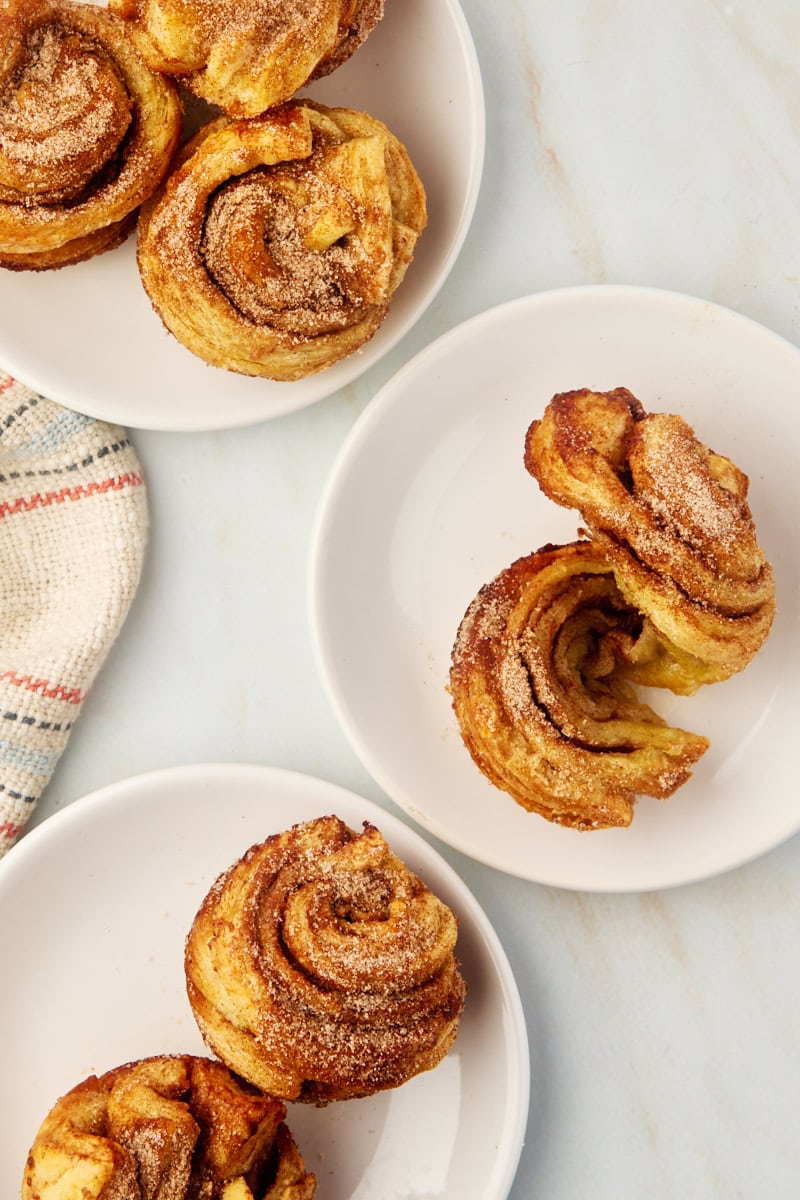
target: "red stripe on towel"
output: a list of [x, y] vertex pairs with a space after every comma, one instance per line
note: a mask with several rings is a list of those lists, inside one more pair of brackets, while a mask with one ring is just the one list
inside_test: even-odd
[[29, 497], [23, 497], [0, 504], [0, 519], [17, 513], [71, 501], [75, 501], [111, 491], [120, 491], [127, 487], [134, 487], [143, 485], [143, 477], [141, 472], [135, 472], [109, 478], [99, 483], [91, 483], [48, 493], [37, 493]]
[[30, 675], [21, 676], [12, 671], [0, 672], [0, 681], [4, 680], [14, 685], [40, 694], [44, 697], [59, 699], [69, 703], [77, 705], [81, 704], [85, 696], [78, 688], [66, 688], [61, 685], [53, 684], [43, 679], [37, 679]]

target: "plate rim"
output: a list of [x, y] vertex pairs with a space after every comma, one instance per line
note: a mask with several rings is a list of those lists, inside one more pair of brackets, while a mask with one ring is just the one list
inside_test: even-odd
[[338, 494], [346, 488], [348, 472], [374, 429], [401, 399], [407, 380], [425, 374], [431, 366], [446, 360], [451, 346], [519, 311], [592, 300], [619, 302], [640, 300], [687, 312], [693, 309], [729, 323], [737, 324], [751, 336], [762, 340], [769, 348], [794, 359], [800, 375], [800, 347], [756, 319], [720, 303], [698, 295], [652, 285], [616, 283], [593, 283], [562, 286], [523, 294], [487, 307], [448, 329], [408, 360], [382, 387], [348, 432], [327, 476], [314, 515], [307, 559], [306, 607], [313, 654], [321, 683], [340, 727], [356, 757], [385, 794], [422, 829], [464, 855], [512, 877], [545, 886], [587, 894], [641, 894], [681, 887], [716, 877], [750, 863], [779, 846], [800, 831], [800, 809], [792, 821], [788, 816], [769, 836], [751, 839], [747, 849], [701, 870], [663, 872], [658, 878], [639, 876], [626, 881], [596, 880], [582, 883], [565, 878], [562, 872], [537, 869], [535, 874], [510, 865], [488, 852], [479, 855], [474, 844], [460, 837], [457, 830], [418, 810], [402, 781], [396, 781], [361, 735], [350, 709], [323, 634], [324, 593], [322, 587], [324, 547]]
[[[189, 401], [174, 417], [151, 414], [146, 421], [137, 420], [136, 415], [107, 409], [103, 395], [84, 397], [82, 386], [68, 383], [56, 386], [41, 375], [37, 360], [23, 364], [17, 359], [13, 343], [0, 347], [3, 357], [0, 367], [25, 386], [71, 410], [111, 424], [148, 432], [187, 433], [215, 432], [246, 428], [302, 411], [354, 384], [385, 359], [420, 322], [446, 282], [462, 250], [473, 220], [481, 188], [486, 150], [486, 110], [485, 91], [477, 48], [460, 0], [443, 0], [452, 18], [460, 46], [474, 135], [466, 145], [467, 185], [461, 198], [460, 214], [451, 241], [418, 307], [397, 322], [396, 328], [384, 322], [376, 335], [381, 337], [379, 350], [364, 367], [358, 365], [358, 351], [308, 379], [323, 381], [330, 371], [348, 365], [350, 369], [341, 371], [343, 378], [327, 388], [322, 381], [311, 396], [300, 398], [292, 383], [253, 378], [248, 381], [255, 387], [268, 382], [276, 390], [267, 411], [249, 414], [244, 404], [236, 414], [226, 416], [225, 403], [221, 402], [215, 414], [189, 421], [196, 409]], [[203, 364], [218, 372], [221, 385], [231, 372]], [[312, 94], [305, 86], [296, 93], [297, 100]], [[106, 0], [87, 0], [105, 6]]]
[[[281, 783], [297, 790], [306, 787], [323, 792], [333, 805], [337, 796], [364, 809], [364, 819], [381, 820], [389, 842], [397, 831], [440, 873], [447, 886], [459, 896], [460, 915], [468, 919], [472, 933], [489, 957], [500, 994], [511, 1021], [505, 1023], [504, 1040], [508, 1050], [506, 1062], [508, 1104], [513, 1105], [513, 1121], [508, 1121], [501, 1172], [496, 1181], [497, 1191], [486, 1196], [488, 1200], [504, 1200], [518, 1170], [530, 1112], [530, 1046], [524, 1007], [511, 964], [498, 934], [478, 898], [458, 872], [414, 825], [351, 789], [303, 771], [252, 762], [207, 761], [187, 763], [149, 770], [108, 783], [77, 798], [28, 831], [0, 860], [0, 904], [5, 892], [13, 892], [15, 877], [24, 876], [51, 845], [76, 834], [87, 822], [112, 821], [114, 808], [129, 808], [139, 793], [165, 787], [175, 780], [182, 784], [201, 778], [264, 780], [277, 791]], [[486, 1175], [489, 1183], [501, 1153], [500, 1145]]]

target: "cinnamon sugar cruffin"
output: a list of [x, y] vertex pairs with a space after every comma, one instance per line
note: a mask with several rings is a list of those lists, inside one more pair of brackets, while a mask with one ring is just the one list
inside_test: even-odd
[[632, 683], [687, 694], [743, 670], [767, 638], [775, 612], [774, 578], [758, 542], [747, 499], [748, 479], [733, 462], [703, 445], [682, 417], [648, 413], [626, 388], [604, 393], [581, 390], [556, 395], [526, 433], [525, 465], [547, 495], [561, 505], [578, 508], [588, 529], [585, 540], [562, 546], [547, 546], [513, 564], [480, 590], [461, 623], [453, 647], [450, 680], [453, 705], [466, 747], [483, 773], [524, 807], [558, 823], [582, 829], [629, 825], [639, 793], [665, 799], [684, 783], [708, 745], [706, 737], [671, 728], [636, 696]]
[[181, 109], [174, 86], [148, 69], [131, 44], [122, 23], [102, 8], [69, 0], [7, 0], [0, 11], [0, 209], [0, 265], [14, 269], [42, 269], [74, 263], [116, 245], [133, 228], [136, 210], [164, 177], [180, 135]]
[[22, 1200], [70, 1200], [74, 1197], [132, 1200], [157, 1196], [159, 1200], [314, 1200], [316, 1179], [308, 1173], [285, 1121], [286, 1105], [245, 1084], [220, 1063], [192, 1055], [164, 1055], [135, 1061], [84, 1080], [56, 1102], [38, 1130], [25, 1166], [21, 1192]]
[[368, 823], [358, 835], [334, 815], [299, 824], [251, 848], [209, 891], [193, 923], [186, 944], [186, 977], [190, 1003], [206, 1042], [227, 1065], [259, 1087], [281, 1098], [322, 1104], [393, 1088], [439, 1063], [454, 1042], [466, 991], [454, 955], [457, 933], [456, 917], [389, 849], [379, 831]]
[[167, 328], [191, 351], [212, 364], [245, 374], [292, 381], [326, 368], [361, 347], [380, 328], [393, 295], [404, 276], [427, 218], [424, 189], [404, 148], [383, 124], [366, 114], [303, 101], [243, 122], [220, 118], [204, 127], [182, 152], [170, 177], [142, 211], [139, 227], [138, 263], [144, 287]]

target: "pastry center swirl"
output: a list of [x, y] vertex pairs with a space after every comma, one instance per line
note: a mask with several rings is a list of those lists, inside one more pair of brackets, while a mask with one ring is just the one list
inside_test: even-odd
[[210, 197], [200, 249], [209, 274], [234, 307], [253, 323], [291, 331], [302, 337], [345, 328], [368, 302], [365, 256], [356, 233], [358, 215], [351, 199], [329, 179], [317, 178], [308, 170], [301, 173], [288, 166], [281, 170], [255, 170], [222, 186]]
[[81, 193], [117, 151], [131, 124], [131, 103], [126, 86], [105, 52], [88, 38], [63, 27], [48, 25], [35, 29], [28, 40], [25, 55], [0, 92], [0, 185], [15, 189], [34, 202], [60, 201]]
[[455, 925], [448, 910], [430, 893], [414, 886], [414, 877], [398, 870], [375, 869], [359, 872], [333, 872], [289, 891], [282, 914], [282, 939], [286, 954], [308, 976], [327, 989], [345, 993], [353, 992], [395, 994], [414, 988], [439, 974], [451, 954], [455, 941]]

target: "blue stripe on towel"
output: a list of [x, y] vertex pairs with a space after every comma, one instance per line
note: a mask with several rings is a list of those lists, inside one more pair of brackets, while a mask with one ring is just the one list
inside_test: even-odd
[[46, 777], [52, 774], [63, 750], [48, 752], [35, 750], [10, 741], [0, 741], [0, 764], [10, 766], [27, 772], [32, 775]]
[[26, 444], [15, 448], [16, 453], [28, 453], [43, 454], [51, 452], [57, 449], [89, 425], [94, 424], [96, 419], [70, 410], [64, 410], [59, 416], [42, 430], [32, 435]]

